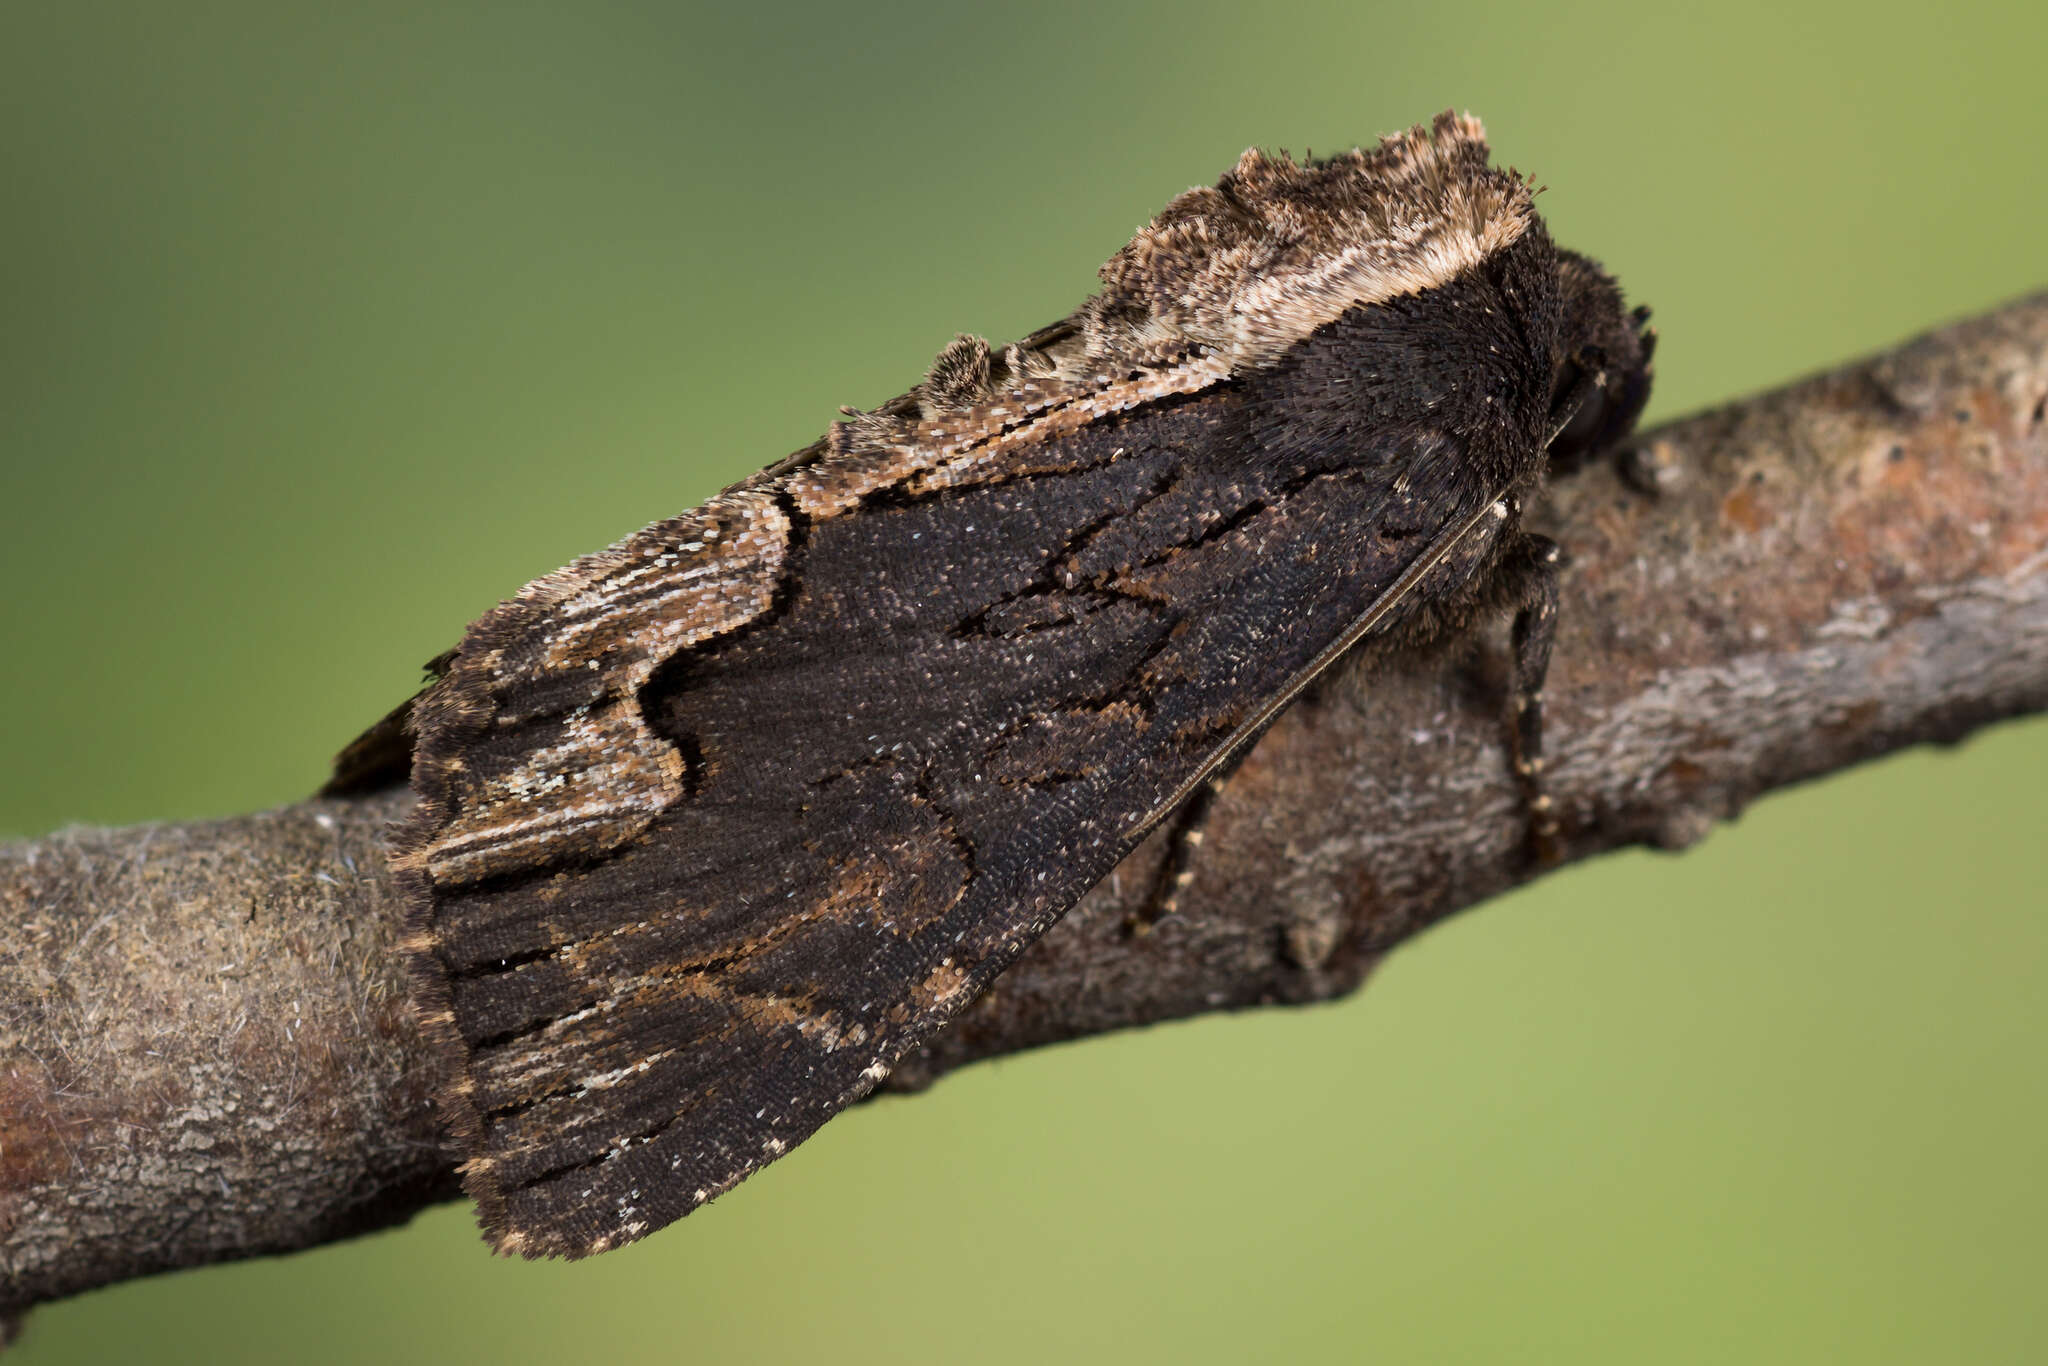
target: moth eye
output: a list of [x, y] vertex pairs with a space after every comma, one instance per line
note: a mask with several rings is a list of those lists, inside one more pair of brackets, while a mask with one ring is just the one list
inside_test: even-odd
[[[1588, 386], [1584, 383], [1585, 373], [1577, 362], [1567, 362], [1553, 393], [1550, 419], [1553, 426], [1563, 420], [1547, 449], [1551, 459], [1569, 461], [1587, 452], [1603, 432], [1609, 415], [1610, 401], [1605, 385]], [[1574, 412], [1569, 407], [1575, 400], [1579, 404]]]
[[1549, 453], [1553, 458], [1574, 456], [1587, 452], [1603, 429], [1606, 421], [1609, 405], [1604, 387], [1594, 387], [1551, 442]]

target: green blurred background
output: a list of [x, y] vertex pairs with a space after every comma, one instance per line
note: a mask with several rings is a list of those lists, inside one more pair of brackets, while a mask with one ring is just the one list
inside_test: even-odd
[[[0, 512], [0, 832], [238, 812], [303, 796], [337, 746], [400, 697], [468, 619], [529, 577], [690, 503], [817, 435], [840, 403], [872, 403], [906, 387], [957, 328], [1010, 338], [1067, 311], [1092, 285], [1094, 267], [1176, 190], [1214, 178], [1247, 143], [1333, 150], [1458, 105], [1487, 118], [1498, 155], [1553, 187], [1539, 201], [1560, 240], [1603, 257], [1659, 313], [1660, 417], [1793, 377], [2047, 283], [2042, 19], [2031, 4], [1736, 3], [1692, 9], [1631, 4], [875, 6], [8, 4], [0, 34]], [[1574, 869], [1426, 936], [1341, 1006], [1199, 1021], [980, 1066], [917, 1098], [867, 1106], [685, 1225], [589, 1264], [523, 1265], [490, 1259], [461, 1206], [341, 1247], [117, 1287], [36, 1314], [20, 1361], [985, 1361], [2025, 1361], [2048, 1354], [2042, 971], [2048, 967], [2048, 724], [2035, 720], [1773, 798], [1680, 859], [1632, 853]]]

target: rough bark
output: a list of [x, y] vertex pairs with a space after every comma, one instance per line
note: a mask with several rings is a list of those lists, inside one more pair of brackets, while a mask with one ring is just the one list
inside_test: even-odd
[[[1572, 554], [1548, 702], [1551, 773], [1568, 862], [1628, 843], [1684, 847], [1760, 793], [1914, 743], [1953, 740], [1988, 721], [2048, 707], [2048, 295], [2041, 295], [1833, 373], [1649, 432], [1629, 458], [1560, 480], [1536, 522]], [[0, 851], [0, 1313], [149, 1272], [302, 1247], [380, 1227], [457, 1192], [429, 1100], [433, 1080], [405, 1003], [381, 836], [404, 794], [316, 801], [226, 822], [66, 832]], [[1158, 838], [1136, 852], [932, 1046], [898, 1067], [891, 1085], [910, 1090], [965, 1062], [1047, 1042], [1211, 1010], [1348, 993], [1401, 938], [1533, 875], [1522, 854], [1523, 808], [1505, 762], [1500, 714], [1504, 634], [1461, 654], [1419, 654], [1370, 675], [1336, 678], [1293, 709], [1260, 745], [1219, 803], [1182, 909], [1146, 936], [1125, 933], [1163, 855]]]

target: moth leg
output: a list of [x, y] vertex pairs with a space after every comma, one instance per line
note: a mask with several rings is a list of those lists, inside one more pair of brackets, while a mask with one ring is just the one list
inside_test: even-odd
[[1509, 723], [1512, 765], [1528, 816], [1527, 845], [1530, 857], [1538, 866], [1551, 867], [1560, 861], [1559, 824], [1551, 797], [1544, 787], [1541, 694], [1551, 657], [1559, 608], [1559, 568], [1563, 557], [1559, 546], [1548, 537], [1524, 534], [1512, 554], [1516, 612], [1512, 633], [1513, 657]]
[[1194, 879], [1194, 867], [1214, 804], [1236, 770], [1239, 760], [1235, 759], [1215, 773], [1184, 802], [1172, 819], [1169, 849], [1142, 909], [1125, 917], [1124, 932], [1129, 937], [1147, 936], [1159, 921], [1176, 912], [1180, 896]]

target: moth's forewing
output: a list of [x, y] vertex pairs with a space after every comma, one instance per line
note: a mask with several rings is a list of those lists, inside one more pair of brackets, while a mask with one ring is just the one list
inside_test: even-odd
[[478, 624], [416, 712], [418, 808], [396, 860], [412, 902], [409, 947], [423, 1019], [455, 1078], [441, 1096], [487, 1227], [504, 1250], [576, 1256], [632, 1239], [685, 1213], [800, 1141], [948, 1019], [1130, 849], [1167, 802], [1378, 606], [1398, 625], [1403, 574], [1428, 558], [1427, 593], [1454, 598], [1516, 528], [1485, 510], [1538, 478], [1558, 316], [1556, 259], [1517, 178], [1488, 170], [1477, 124], [1448, 118], [1369, 153], [1304, 166], [1249, 158], [1216, 190], [1191, 192], [1104, 270], [1107, 288], [1040, 350], [951, 346], [924, 390], [837, 430], [831, 444], [536, 584]]

